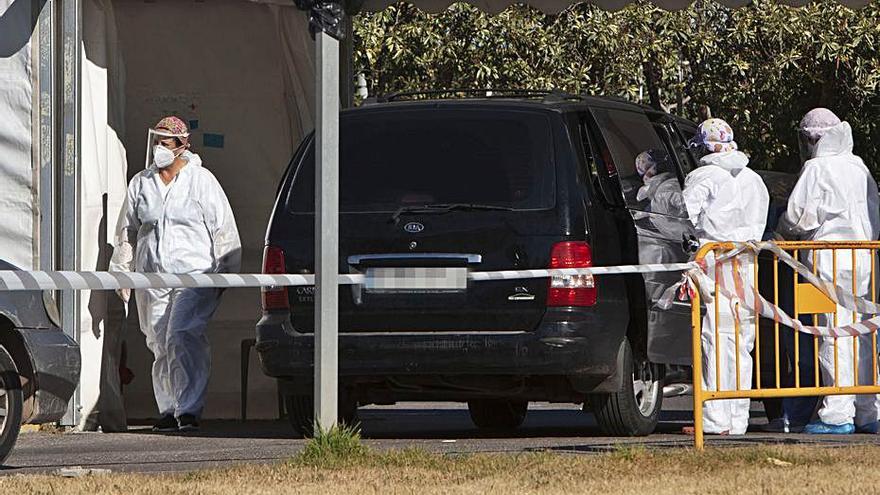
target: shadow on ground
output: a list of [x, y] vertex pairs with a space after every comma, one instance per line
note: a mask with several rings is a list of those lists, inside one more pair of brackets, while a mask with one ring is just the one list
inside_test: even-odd
[[[478, 430], [473, 424], [466, 409], [462, 408], [431, 409], [394, 407], [390, 408], [362, 408], [358, 415], [363, 439], [377, 440], [488, 439], [595, 437], [603, 435], [592, 415], [575, 409], [531, 409], [523, 425], [516, 430], [507, 432]], [[168, 437], [205, 438], [276, 439], [292, 439], [301, 438], [284, 419], [276, 421], [246, 421], [222, 420], [206, 421], [202, 426], [201, 431], [188, 433], [164, 433], [151, 431], [149, 422], [140, 422], [132, 426], [127, 435], [146, 435]], [[656, 433], [678, 433], [691, 419], [692, 415], [686, 411], [664, 411]]]

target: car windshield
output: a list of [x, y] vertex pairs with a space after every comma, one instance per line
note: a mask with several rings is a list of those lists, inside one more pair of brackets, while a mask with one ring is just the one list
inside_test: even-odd
[[[345, 115], [340, 126], [340, 211], [353, 213], [366, 212], [394, 212], [401, 208], [429, 205], [474, 204], [520, 210], [552, 208], [555, 198], [555, 172], [550, 124], [547, 116], [535, 112], [446, 109], [398, 110]], [[314, 149], [310, 148], [296, 175], [288, 200], [291, 211], [301, 213], [314, 212]]]

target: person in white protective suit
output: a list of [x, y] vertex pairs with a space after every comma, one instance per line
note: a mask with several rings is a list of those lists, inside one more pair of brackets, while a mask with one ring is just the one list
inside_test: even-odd
[[665, 152], [654, 150], [649, 150], [639, 154], [635, 159], [636, 170], [641, 177], [644, 185], [638, 191], [636, 197], [637, 201], [649, 201], [650, 212], [671, 216], [679, 216], [685, 211], [681, 188], [675, 174], [667, 169], [669, 159]]
[[[880, 202], [877, 185], [861, 159], [853, 153], [853, 139], [851, 127], [828, 109], [818, 108], [807, 113], [799, 125], [799, 144], [804, 165], [777, 231], [786, 239], [834, 241], [849, 240], [877, 240], [880, 233]], [[876, 395], [837, 395], [825, 397], [818, 412], [818, 420], [806, 425], [805, 433], [847, 434], [855, 432], [878, 433], [878, 401]], [[820, 338], [819, 360], [824, 386], [848, 386], [854, 383], [853, 337], [835, 338]], [[857, 251], [854, 268], [851, 250], [841, 250], [837, 256], [837, 286], [852, 292], [854, 279], [857, 295], [868, 296], [871, 274], [871, 256], [869, 251]], [[859, 385], [871, 385], [878, 371], [873, 368], [871, 335], [857, 338]], [[817, 270], [823, 280], [834, 281], [834, 254], [830, 249], [816, 252]], [[835, 320], [841, 326], [861, 319], [858, 314], [838, 306]], [[819, 316], [820, 325], [834, 325], [835, 318], [835, 314]], [[812, 267], [814, 253], [803, 253], [803, 261]], [[839, 382], [835, 383], [835, 352], [837, 356]]]
[[[634, 218], [638, 221], [644, 216], [649, 220], [652, 232], [639, 237], [639, 258], [641, 263], [673, 263], [679, 261], [677, 252], [667, 240], [681, 240], [683, 233], [680, 222], [676, 219], [683, 216], [685, 209], [681, 188], [677, 176], [669, 170], [669, 157], [664, 151], [649, 150], [641, 153], [636, 157], [635, 167], [644, 184], [637, 190], [636, 201], [647, 202], [645, 210], [655, 215], [638, 215]], [[656, 300], [665, 288], [659, 283], [657, 288], [659, 292], [653, 300]], [[646, 280], [655, 275], [662, 279], [662, 274], [645, 274]], [[648, 228], [637, 222], [637, 229]]]
[[[700, 244], [722, 241], [742, 242], [761, 239], [765, 228], [769, 203], [769, 195], [762, 178], [748, 167], [749, 158], [738, 150], [731, 127], [722, 119], [709, 119], [700, 125], [698, 134], [690, 142], [700, 156], [699, 167], [688, 174], [682, 192], [688, 216], [694, 225]], [[704, 389], [714, 391], [720, 378], [720, 390], [736, 390], [736, 366], [735, 321], [729, 298], [716, 294], [718, 309], [717, 320], [714, 304], [707, 303], [707, 311], [702, 326], [702, 380]], [[710, 434], [744, 434], [748, 426], [750, 399], [729, 399], [704, 402], [703, 410], [703, 432]], [[750, 353], [754, 344], [754, 313], [741, 311], [739, 353], [740, 379], [739, 390], [751, 389], [752, 377], [752, 361]], [[755, 287], [753, 262], [745, 260], [738, 263], [741, 276], [748, 286]], [[706, 258], [709, 276], [715, 278], [714, 255], [710, 253]], [[732, 274], [732, 262], [721, 265], [721, 275], [727, 270]], [[716, 370], [716, 345], [720, 348], [719, 369]]]
[[[240, 269], [241, 245], [232, 210], [223, 189], [212, 173], [203, 167], [200, 157], [189, 149], [189, 132], [185, 123], [177, 117], [166, 117], [148, 132], [147, 166], [130, 181], [125, 206], [119, 222], [111, 270], [183, 274], [236, 272]], [[211, 367], [210, 350], [205, 328], [219, 303], [221, 290], [214, 288], [193, 288], [171, 289], [156, 288], [135, 291], [141, 329], [154, 358], [152, 373], [154, 393], [161, 417], [154, 427], [155, 431], [192, 431], [198, 429]], [[123, 300], [128, 301], [128, 291], [119, 291]]]

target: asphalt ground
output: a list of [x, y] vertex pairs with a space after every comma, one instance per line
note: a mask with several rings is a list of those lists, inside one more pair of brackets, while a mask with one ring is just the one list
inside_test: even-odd
[[[294, 434], [286, 421], [206, 421], [200, 432], [188, 434], [161, 434], [151, 432], [148, 426], [134, 426], [128, 433], [24, 432], [5, 467], [0, 469], [0, 475], [23, 473], [57, 473], [60, 469], [77, 466], [87, 469], [108, 469], [114, 471], [155, 473], [188, 471], [226, 467], [246, 463], [270, 463], [293, 457], [306, 442]], [[405, 403], [395, 406], [362, 408], [359, 413], [365, 443], [376, 450], [414, 448], [443, 454], [484, 453], [508, 453], [540, 451], [580, 454], [609, 452], [624, 446], [641, 446], [651, 449], [683, 449], [692, 447], [692, 438], [680, 433], [682, 426], [691, 423], [690, 398], [667, 401], [656, 434], [639, 438], [604, 437], [590, 415], [571, 405], [532, 403], [525, 424], [514, 433], [502, 436], [485, 434], [474, 428], [464, 404]], [[812, 444], [830, 446], [858, 443], [880, 444], [880, 435], [818, 436], [751, 432], [741, 437], [707, 437], [709, 446], [737, 446], [761, 444]], [[755, 427], [766, 422], [760, 406], [753, 407], [752, 422]]]

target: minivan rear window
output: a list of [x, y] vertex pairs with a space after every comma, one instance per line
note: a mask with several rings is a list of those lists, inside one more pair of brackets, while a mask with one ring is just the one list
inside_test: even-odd
[[[548, 209], [555, 205], [555, 171], [551, 130], [549, 118], [538, 112], [458, 109], [398, 110], [391, 112], [369, 112], [345, 115], [340, 122], [340, 211], [344, 213], [385, 212], [394, 211], [401, 207], [459, 203], [498, 206], [517, 210]], [[297, 170], [288, 200], [289, 209], [296, 214], [314, 212], [314, 148], [312, 144]]]

